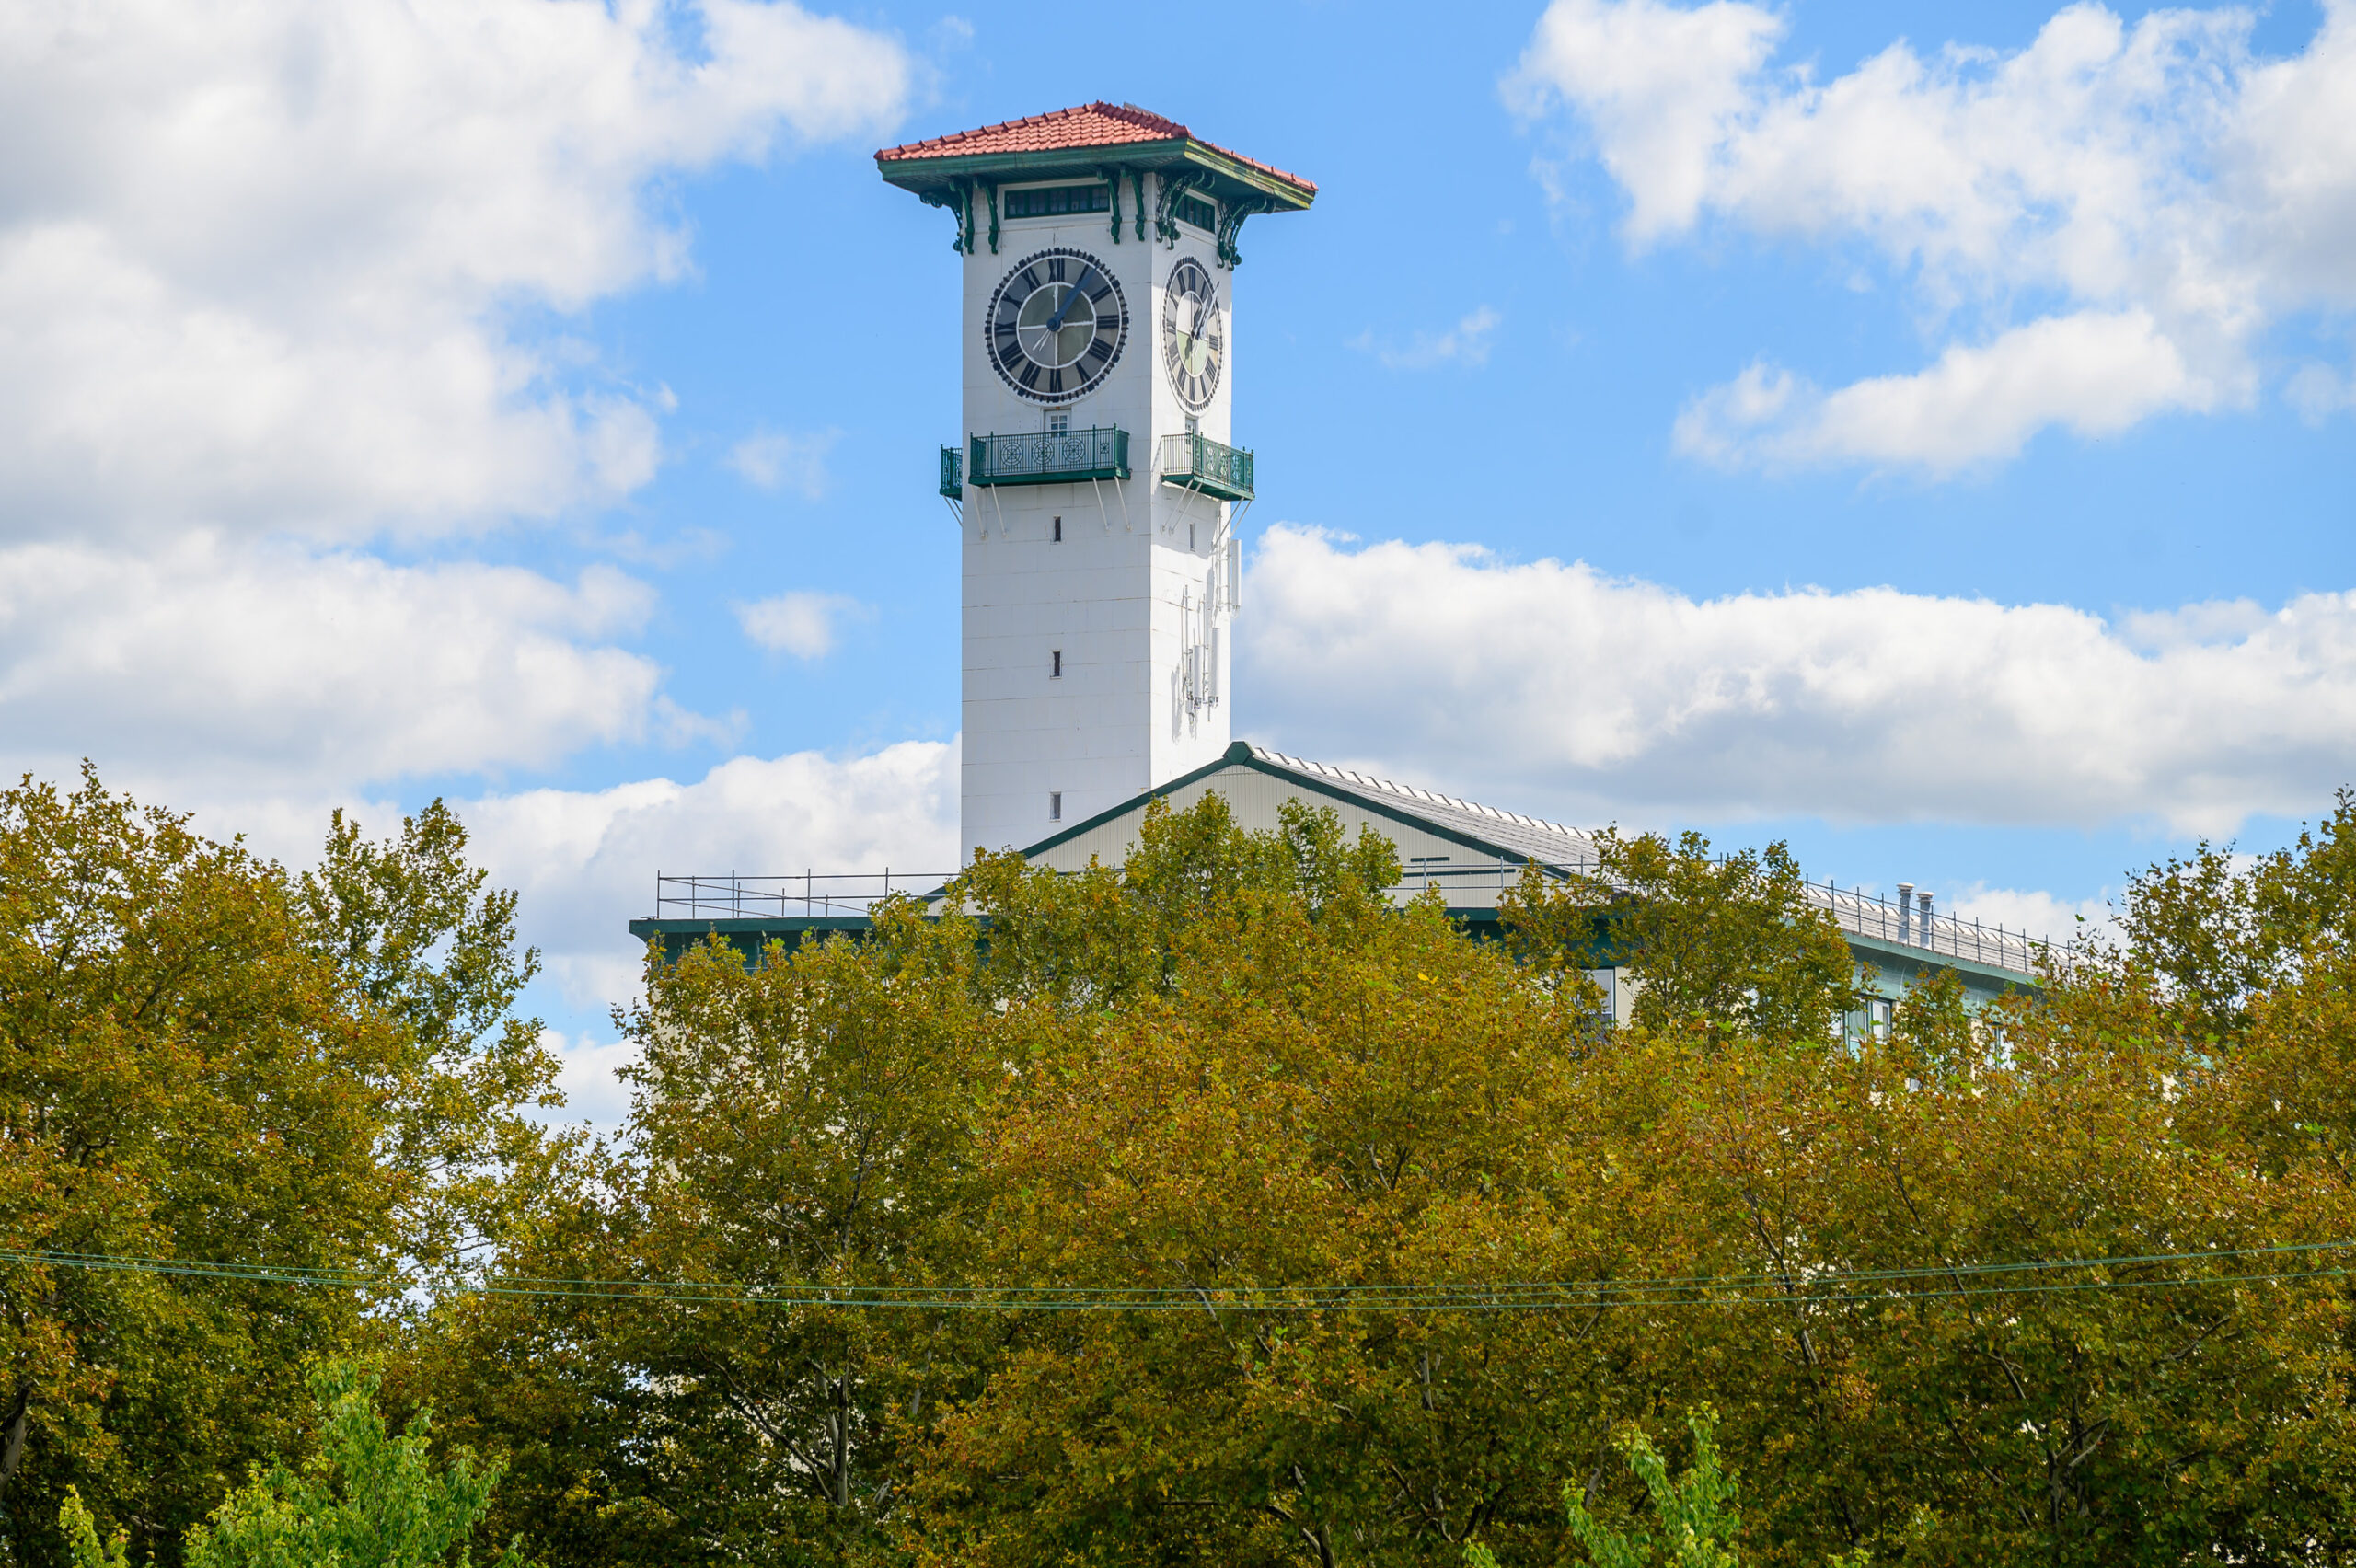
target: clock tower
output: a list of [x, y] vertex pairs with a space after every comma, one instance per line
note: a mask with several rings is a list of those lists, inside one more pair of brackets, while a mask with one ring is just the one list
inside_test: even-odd
[[1195, 138], [1186, 127], [1134, 107], [1100, 102], [884, 150], [876, 156], [884, 179], [949, 212], [963, 272], [963, 433], [940, 454], [940, 488], [963, 534], [961, 836], [965, 850], [1028, 847], [1218, 757], [1228, 745], [1231, 624], [1242, 599], [1235, 522], [1253, 496], [1253, 457], [1231, 424], [1237, 236], [1250, 214], [1307, 209], [1316, 194], [1311, 182]]

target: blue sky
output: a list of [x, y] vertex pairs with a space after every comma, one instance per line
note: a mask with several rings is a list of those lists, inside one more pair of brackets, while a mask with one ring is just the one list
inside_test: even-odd
[[2356, 775], [2356, 6], [2230, 9], [1573, 0], [1453, 10], [1337, 3], [1096, 8], [1045, 25], [1036, 6], [420, 4], [223, 11], [118, 1], [80, 19], [26, 10], [0, 29], [0, 123], [48, 155], [0, 181], [0, 761], [52, 777], [87, 755], [112, 778], [299, 857], [335, 802], [376, 820], [440, 793], [463, 802], [554, 962], [542, 1002], [588, 1070], [654, 872], [920, 863], [953, 842], [957, 551], [930, 467], [957, 430], [956, 271], [946, 218], [876, 179], [874, 147], [1096, 98], [1133, 101], [1320, 183], [1312, 211], [1248, 224], [1238, 285], [1236, 432], [1260, 460], [1233, 724], [1254, 740], [1576, 822], [1702, 828], [1729, 846], [1788, 836], [1812, 872], [1876, 887], [1907, 877], [2008, 924], [2064, 921], [2200, 831], [2269, 845]]

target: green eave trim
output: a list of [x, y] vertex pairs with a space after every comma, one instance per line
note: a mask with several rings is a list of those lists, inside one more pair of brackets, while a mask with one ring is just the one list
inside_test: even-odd
[[878, 160], [878, 170], [884, 181], [916, 193], [948, 192], [958, 179], [976, 179], [1003, 183], [1068, 175], [1099, 176], [1105, 167], [1116, 166], [1157, 170], [1184, 167], [1200, 167], [1214, 176], [1214, 194], [1226, 201], [1246, 193], [1269, 198], [1281, 210], [1306, 210], [1314, 200], [1314, 193], [1190, 138], [1046, 151]]
[[1950, 970], [1995, 989], [2012, 988], [2027, 994], [2042, 996], [2043, 983], [2036, 974], [1994, 964], [1843, 931], [1843, 936], [1854, 954], [1885, 974], [1897, 973], [1910, 987], [1914, 974], [1920, 970]]

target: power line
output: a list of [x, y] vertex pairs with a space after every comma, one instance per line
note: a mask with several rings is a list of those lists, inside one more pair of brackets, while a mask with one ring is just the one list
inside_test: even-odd
[[[1961, 1298], [2285, 1283], [2347, 1276], [2348, 1268], [2265, 1269], [2154, 1277], [2039, 1279], [2033, 1276], [2277, 1258], [2289, 1262], [2356, 1248], [2356, 1240], [2327, 1240], [2253, 1248], [1986, 1263], [1946, 1263], [1877, 1270], [1794, 1269], [1790, 1273], [1645, 1277], [1616, 1280], [1285, 1286], [1218, 1284], [1158, 1286], [956, 1286], [803, 1283], [777, 1286], [683, 1280], [495, 1276], [460, 1287], [467, 1293], [529, 1298], [600, 1299], [643, 1304], [944, 1310], [1316, 1313], [1652, 1309], [1680, 1307], [1839, 1307]], [[0, 1248], [0, 1264], [334, 1288], [405, 1291], [422, 1284], [414, 1276], [355, 1269]]]

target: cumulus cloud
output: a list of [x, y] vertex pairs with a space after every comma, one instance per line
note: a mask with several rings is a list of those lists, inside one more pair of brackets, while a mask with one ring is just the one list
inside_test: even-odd
[[729, 451], [728, 466], [753, 486], [765, 490], [791, 489], [811, 502], [824, 498], [831, 480], [825, 461], [839, 435], [835, 431], [808, 435], [761, 431], [740, 441]]
[[1864, 379], [1828, 394], [1763, 363], [1688, 403], [1675, 421], [1674, 442], [1680, 451], [1728, 467], [1798, 467], [1840, 462], [1878, 466], [1913, 464], [1939, 475], [2015, 456], [2039, 429], [2058, 424], [2089, 438], [2116, 434], [2157, 411], [2207, 409], [2221, 397], [2217, 386], [2191, 374], [2176, 344], [2161, 334], [2147, 311], [2050, 317], [2004, 333], [1984, 348], [1952, 346], [1922, 373]]
[[635, 990], [641, 952], [626, 929], [628, 919], [655, 913], [655, 874], [773, 876], [814, 868], [820, 871], [894, 871], [895, 877], [945, 874], [958, 864], [957, 746], [951, 743], [907, 742], [843, 760], [807, 751], [770, 759], [735, 757], [687, 784], [657, 778], [590, 792], [544, 789], [489, 796], [458, 805], [481, 860], [500, 884], [520, 890], [526, 939], [545, 950], [551, 976], [582, 1005], [621, 1000]]
[[803, 660], [823, 657], [836, 647], [841, 620], [872, 615], [871, 607], [847, 595], [810, 591], [793, 591], [734, 607], [739, 622], [748, 639], [767, 651], [788, 652]]
[[[2248, 10], [2153, 10], [2131, 26], [2099, 4], [2067, 6], [2022, 50], [1950, 46], [1926, 56], [1901, 41], [1827, 83], [1805, 66], [1771, 66], [1786, 25], [1775, 11], [1737, 0], [1688, 8], [1646, 0], [1553, 0], [1505, 88], [1531, 118], [1567, 109], [1630, 202], [1623, 235], [1635, 252], [1692, 234], [1705, 223], [1877, 255], [1947, 343], [1927, 370], [1868, 378], [1822, 396], [1775, 366], [1759, 366], [1689, 406], [1680, 434], [1688, 450], [1730, 462], [1914, 465], [1939, 473], [2008, 455], [2050, 425], [2105, 434], [2164, 411], [2244, 406], [2256, 394], [2255, 340], [2286, 315], [2356, 304], [2355, 0], [2331, 0], [2307, 49], [2281, 61], [2252, 56]], [[1770, 430], [1750, 430], [1740, 411], [1789, 377], [1792, 390]], [[2024, 298], [2059, 301], [2050, 316], [2018, 323], [2010, 316]]]
[[352, 541], [387, 526], [423, 534], [607, 501], [644, 482], [656, 463], [655, 398], [581, 369], [579, 349], [518, 329], [514, 305], [569, 311], [643, 280], [676, 277], [687, 267], [685, 230], [645, 197], [657, 176], [766, 154], [778, 142], [868, 133], [895, 116], [907, 92], [908, 61], [892, 40], [779, 0], [690, 0], [681, 7], [565, 0], [353, 0], [335, 5], [32, 0], [0, 11], [0, 141], [20, 152], [0, 174], [0, 538], [146, 533], [191, 523]]
[[1426, 369], [1450, 363], [1477, 366], [1487, 363], [1491, 335], [1502, 321], [1501, 314], [1484, 304], [1461, 318], [1453, 327], [1439, 332], [1417, 331], [1403, 348], [1379, 342], [1369, 329], [1352, 339], [1349, 346], [1372, 354], [1388, 369]]
[[334, 793], [364, 780], [548, 766], [582, 745], [634, 741], [691, 718], [668, 709], [658, 694], [660, 672], [649, 660], [604, 640], [637, 628], [653, 604], [645, 585], [610, 568], [591, 568], [568, 585], [526, 570], [464, 563], [398, 567], [361, 552], [315, 554], [195, 533], [140, 557], [88, 545], [42, 542], [0, 548], [0, 725], [9, 765], [59, 777], [86, 754], [125, 778], [167, 779], [183, 803], [241, 779], [264, 793]]
[[1382, 543], [1355, 550], [1315, 530], [1278, 525], [1265, 536], [1254, 564], [1253, 623], [1237, 649], [1271, 738], [1294, 752], [1347, 761], [1381, 736], [1384, 765], [1579, 821], [1793, 813], [1842, 821], [2098, 824], [2156, 819], [2181, 832], [2229, 833], [2249, 813], [2307, 814], [2356, 773], [2356, 594], [2307, 594], [2272, 610], [2237, 602], [2108, 620], [2074, 607], [1924, 596], [1884, 589], [1748, 594], [1704, 601], [1561, 561], [1507, 564], [1470, 545]]

